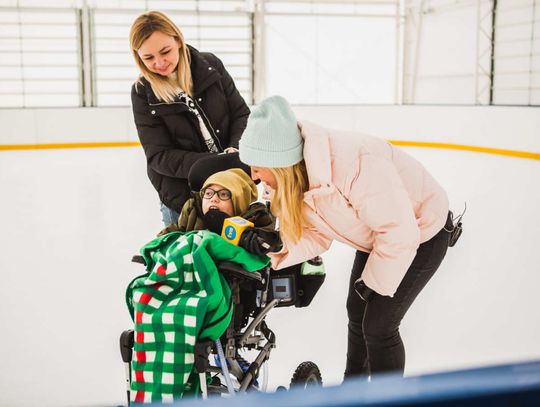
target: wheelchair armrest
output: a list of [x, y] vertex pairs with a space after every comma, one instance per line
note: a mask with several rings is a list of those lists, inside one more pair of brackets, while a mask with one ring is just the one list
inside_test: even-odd
[[226, 275], [228, 275], [234, 278], [259, 282], [262, 282], [262, 277], [261, 273], [256, 271], [254, 272], [249, 272], [243, 269], [242, 267], [235, 263], [229, 262], [222, 262], [217, 265], [220, 272]]

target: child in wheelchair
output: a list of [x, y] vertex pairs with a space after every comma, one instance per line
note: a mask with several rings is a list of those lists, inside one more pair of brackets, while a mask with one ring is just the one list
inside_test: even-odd
[[[275, 345], [275, 336], [265, 323], [265, 317], [272, 308], [279, 306], [307, 306], [324, 280], [324, 273], [313, 272], [321, 269], [321, 263], [317, 259], [283, 270], [270, 272], [267, 266], [257, 271], [247, 270], [246, 264], [230, 261], [216, 261], [220, 276], [229, 291], [230, 313], [225, 313], [220, 318], [229, 321], [212, 340], [200, 334], [193, 346], [189, 375], [184, 372], [184, 379], [193, 383], [197, 373], [199, 382], [190, 388], [183, 386], [181, 394], [174, 394], [173, 398], [180, 398], [183, 392], [199, 393], [204, 399], [210, 394], [234, 393], [259, 387], [258, 376]], [[274, 230], [275, 220], [265, 204], [257, 202], [257, 187], [243, 169], [236, 168], [218, 172], [209, 176], [200, 191], [196, 191], [184, 206], [177, 224], [170, 225], [159, 233], [162, 238], [188, 232], [206, 229], [221, 235], [225, 218], [238, 215], [254, 224], [243, 232], [238, 245], [256, 256], [279, 250], [281, 244], [278, 232]], [[144, 375], [136, 374], [134, 382], [137, 386], [132, 387], [131, 364], [133, 343], [137, 355], [137, 338], [132, 331], [125, 331], [121, 337], [122, 356], [128, 367], [128, 405], [131, 389], [135, 393], [133, 399], [138, 402], [165, 401], [166, 397], [158, 394], [163, 385], [146, 387]], [[296, 381], [309, 380], [320, 380], [320, 373], [315, 365], [311, 366], [310, 378], [304, 378], [307, 364], [303, 363], [301, 374], [295, 372]], [[246, 361], [240, 353], [248, 350], [255, 351], [256, 355], [251, 362]], [[151, 338], [158, 338], [156, 332]], [[210, 363], [209, 359], [214, 359], [214, 364]], [[141, 388], [151, 390], [141, 392]]]
[[239, 168], [233, 168], [224, 171], [220, 171], [207, 178], [200, 191], [195, 191], [183, 207], [177, 223], [169, 225], [157, 235], [161, 235], [175, 231], [185, 232], [206, 229], [221, 235], [224, 220], [234, 216], [238, 216], [254, 224], [252, 228], [243, 231], [239, 245], [250, 252], [260, 256], [272, 251], [279, 251], [281, 244], [279, 233], [275, 229], [275, 219], [271, 214], [267, 206], [261, 202], [257, 202], [257, 187], [245, 171]]

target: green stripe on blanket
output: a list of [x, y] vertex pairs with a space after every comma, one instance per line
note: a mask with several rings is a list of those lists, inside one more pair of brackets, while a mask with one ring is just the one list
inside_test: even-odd
[[186, 233], [175, 232], [156, 238], [144, 246], [140, 251], [146, 262], [148, 273], [134, 279], [127, 288], [126, 299], [130, 313], [135, 323], [135, 337], [132, 380], [132, 397], [134, 402], [166, 402], [181, 398], [183, 394], [194, 391], [193, 382], [190, 378], [193, 370], [195, 342], [199, 340], [216, 340], [224, 333], [231, 319], [232, 314], [231, 293], [225, 278], [217, 271], [216, 263], [227, 261], [237, 263], [250, 272], [262, 269], [269, 263], [269, 258], [256, 256], [227, 242], [218, 235], [208, 231], [194, 231]]

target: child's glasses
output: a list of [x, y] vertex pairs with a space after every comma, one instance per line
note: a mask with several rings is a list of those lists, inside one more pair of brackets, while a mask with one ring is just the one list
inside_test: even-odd
[[228, 189], [214, 190], [210, 188], [206, 188], [200, 191], [200, 193], [202, 198], [205, 199], [210, 199], [216, 194], [218, 195], [219, 199], [223, 201], [230, 200], [232, 196], [230, 191]]

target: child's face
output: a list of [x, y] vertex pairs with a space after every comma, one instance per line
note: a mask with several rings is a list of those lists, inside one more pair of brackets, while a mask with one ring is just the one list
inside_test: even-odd
[[211, 209], [216, 209], [229, 215], [230, 216], [234, 216], [233, 206], [231, 197], [231, 193], [228, 189], [216, 184], [212, 184], [207, 186], [201, 191], [202, 199], [202, 211], [204, 215]]

